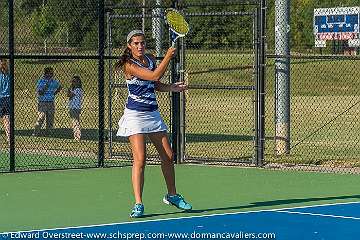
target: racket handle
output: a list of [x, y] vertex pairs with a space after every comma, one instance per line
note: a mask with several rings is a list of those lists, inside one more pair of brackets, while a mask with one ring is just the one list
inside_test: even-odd
[[174, 48], [175, 48], [176, 42], [177, 41], [172, 41], [171, 47]]

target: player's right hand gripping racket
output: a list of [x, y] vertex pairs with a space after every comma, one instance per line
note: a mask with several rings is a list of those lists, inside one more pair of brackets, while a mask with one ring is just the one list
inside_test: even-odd
[[175, 9], [171, 8], [165, 10], [165, 19], [168, 25], [169, 25], [170, 35], [172, 43], [172, 47], [174, 47], [177, 39], [180, 37], [184, 37], [189, 31], [189, 26], [184, 17], [180, 12]]

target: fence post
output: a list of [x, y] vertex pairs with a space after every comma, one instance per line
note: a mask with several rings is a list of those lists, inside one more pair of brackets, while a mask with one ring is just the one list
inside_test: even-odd
[[289, 57], [290, 53], [289, 41], [290, 37], [290, 0], [276, 0], [275, 3], [276, 14], [275, 27], [275, 52], [276, 56], [275, 65], [275, 86], [276, 90], [275, 95], [276, 126], [275, 141], [276, 155], [288, 154], [290, 151], [290, 61]]
[[[171, 131], [171, 140], [172, 148], [174, 155], [174, 160], [177, 164], [180, 160], [179, 157], [181, 155], [179, 151], [180, 147], [180, 96], [179, 92], [171, 92]], [[171, 61], [171, 84], [176, 83], [178, 80], [179, 76], [178, 71], [179, 73], [179, 53], [178, 42], [177, 44], [177, 52], [175, 56]]]
[[257, 166], [262, 166], [264, 163], [265, 132], [265, 82], [266, 60], [265, 56], [266, 52], [265, 46], [266, 38], [266, 0], [261, 0], [260, 5], [257, 12], [257, 45], [256, 56], [257, 60], [256, 61], [257, 66], [256, 107], [257, 115], [256, 124], [256, 155], [255, 157]]
[[[162, 17], [163, 11], [161, 8], [161, 0], [156, 0], [156, 6], [153, 11], [153, 17], [152, 21], [153, 29], [153, 37], [155, 40], [156, 57], [161, 57], [162, 53], [162, 47], [163, 23]], [[145, 32], [144, 29], [143, 32]]]
[[[172, 106], [171, 115], [171, 140], [172, 148], [174, 156], [173, 158], [175, 163], [179, 163], [181, 154], [180, 151], [180, 140], [181, 142], [180, 135], [180, 93], [176, 92], [171, 92], [171, 102]], [[179, 61], [180, 54], [179, 47], [179, 41], [177, 41], [176, 44], [176, 53], [175, 55], [171, 61], [171, 84], [176, 83], [179, 79], [179, 66], [180, 68]], [[177, 9], [178, 5], [178, 1], [177, 0], [173, 0], [172, 3], [172, 7], [176, 9]], [[171, 41], [170, 36], [169, 41], [171, 47]]]
[[104, 108], [105, 110], [104, 97], [105, 92], [104, 89], [104, 68], [105, 34], [105, 15], [104, 2], [103, 0], [99, 0], [98, 3], [99, 30], [98, 39], [98, 97], [98, 111], [99, 117], [98, 115], [99, 120], [98, 125], [99, 130], [98, 143], [98, 167], [104, 166]]
[[[185, 92], [180, 92], [179, 95], [179, 140], [178, 149], [179, 147], [178, 154], [178, 161], [179, 163], [184, 162], [185, 158], [186, 136], [186, 97]], [[178, 78], [179, 82], [183, 82], [187, 84], [185, 80], [185, 42], [184, 38], [181, 38], [179, 42], [180, 49], [179, 52], [179, 61]]]
[[9, 42], [9, 65], [10, 89], [10, 172], [15, 172], [15, 144], [14, 131], [15, 127], [14, 126], [15, 121], [14, 116], [14, 54], [15, 50], [14, 35], [14, 0], [9, 0], [9, 38], [8, 36]]

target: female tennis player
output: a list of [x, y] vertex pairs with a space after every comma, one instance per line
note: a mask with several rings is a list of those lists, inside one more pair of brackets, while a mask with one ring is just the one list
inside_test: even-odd
[[164, 203], [173, 205], [182, 210], [191, 210], [192, 206], [184, 200], [182, 196], [177, 193], [175, 183], [175, 174], [173, 160], [173, 153], [167, 135], [167, 128], [158, 110], [158, 105], [156, 99], [155, 90], [160, 91], [167, 91], [180, 92], [186, 90], [187, 86], [181, 82], [173, 84], [166, 84], [159, 82], [165, 72], [169, 63], [175, 52], [175, 48], [169, 48], [161, 63], [157, 66], [153, 55], [145, 53], [146, 43], [144, 33], [140, 30], [133, 30], [127, 36], [127, 47], [120, 59], [115, 66], [116, 71], [122, 69], [125, 76], [129, 94], [128, 96], [124, 113], [119, 122], [118, 136], [128, 137], [131, 145], [133, 157], [132, 176], [132, 182], [135, 200], [135, 204], [129, 216], [135, 219], [144, 215], [144, 206], [142, 201], [142, 197], [144, 182], [144, 174], [146, 158], [146, 145], [145, 140], [147, 136], [155, 146], [161, 158], [161, 168], [166, 184], [168, 193], [163, 198]]

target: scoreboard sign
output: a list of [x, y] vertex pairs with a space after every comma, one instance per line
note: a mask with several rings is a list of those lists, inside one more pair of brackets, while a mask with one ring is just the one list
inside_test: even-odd
[[322, 8], [314, 9], [314, 24], [315, 46], [318, 47], [326, 47], [326, 40], [337, 40], [348, 41], [348, 45], [351, 47], [355, 47], [360, 46], [360, 33], [359, 29], [360, 15], [360, 7], [341, 7], [337, 8]]

